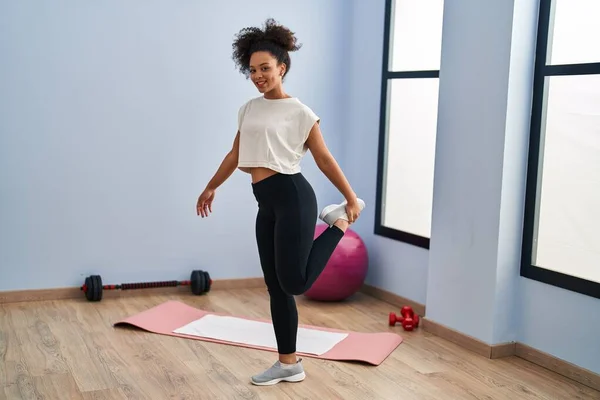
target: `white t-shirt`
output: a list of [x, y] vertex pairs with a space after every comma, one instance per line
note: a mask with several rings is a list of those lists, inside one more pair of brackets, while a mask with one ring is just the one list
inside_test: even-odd
[[300, 172], [300, 162], [308, 149], [306, 143], [309, 133], [315, 122], [319, 121], [319, 117], [307, 106], [300, 102], [297, 98], [267, 99], [261, 96], [250, 100], [239, 109], [238, 118], [238, 130], [240, 130], [238, 167], [265, 167], [283, 174], [294, 174]]

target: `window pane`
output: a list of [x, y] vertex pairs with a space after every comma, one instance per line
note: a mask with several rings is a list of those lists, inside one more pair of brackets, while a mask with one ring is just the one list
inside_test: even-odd
[[545, 268], [600, 283], [600, 75], [584, 75], [582, 76], [557, 76], [548, 78], [545, 134], [540, 146], [540, 188], [538, 212], [537, 241], [534, 246], [533, 264]]
[[554, 24], [550, 26], [548, 64], [562, 64], [600, 62], [600, 46], [598, 42], [600, 35], [600, 25], [598, 21], [600, 14], [600, 0], [553, 0], [554, 6]]
[[391, 34], [391, 47], [390, 51], [391, 69], [395, 71], [426, 70], [440, 70], [443, 16], [443, 0], [394, 0], [394, 7]]
[[390, 101], [388, 107], [388, 128], [386, 173], [382, 225], [398, 230], [429, 238], [430, 233], [433, 191], [434, 161], [437, 120], [439, 79], [435, 78], [425, 79], [396, 79], [390, 81]]

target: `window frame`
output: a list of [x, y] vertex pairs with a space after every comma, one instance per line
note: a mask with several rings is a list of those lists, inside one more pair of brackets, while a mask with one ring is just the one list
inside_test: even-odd
[[538, 181], [541, 137], [545, 118], [545, 105], [547, 94], [546, 77], [566, 75], [576, 76], [581, 75], [600, 74], [600, 62], [588, 63], [547, 65], [547, 56], [549, 36], [551, 32], [551, 22], [554, 11], [555, 0], [540, 0], [538, 15], [538, 21], [532, 104], [531, 114], [525, 201], [521, 259], [520, 276], [570, 291], [600, 299], [600, 283], [540, 267], [533, 264], [532, 256], [538, 211]]
[[394, 0], [386, 0], [385, 9], [382, 76], [380, 106], [379, 137], [377, 167], [377, 176], [376, 199], [374, 229], [374, 234], [429, 250], [430, 238], [399, 230], [383, 225], [383, 217], [384, 209], [383, 202], [386, 183], [384, 185], [387, 155], [387, 143], [389, 116], [388, 110], [390, 103], [390, 82], [395, 79], [404, 79], [423, 78], [428, 79], [435, 78], [439, 79], [439, 69], [431, 70], [393, 71], [390, 67], [390, 59], [392, 40], [392, 20], [394, 16]]

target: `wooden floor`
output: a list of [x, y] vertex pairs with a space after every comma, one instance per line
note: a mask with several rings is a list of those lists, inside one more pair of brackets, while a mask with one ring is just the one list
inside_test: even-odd
[[141, 331], [111, 327], [113, 322], [173, 298], [199, 308], [238, 315], [269, 318], [268, 297], [263, 289], [229, 291], [212, 291], [206, 296], [196, 297], [185, 294], [106, 298], [101, 303], [89, 303], [84, 300], [70, 300], [6, 304], [0, 306], [0, 398], [5, 399], [253, 399], [360, 399], [452, 399], [600, 399], [600, 393], [521, 359], [512, 357], [498, 360], [488, 360], [422, 331], [405, 332], [399, 327], [387, 327], [387, 314], [394, 309], [389, 305], [362, 294], [343, 304], [320, 304], [298, 297], [301, 323], [358, 331], [395, 331], [406, 339], [382, 365], [375, 367], [356, 363], [334, 362], [304, 358], [307, 380], [301, 383], [283, 383], [269, 387], [255, 387], [248, 382], [251, 375], [271, 365], [276, 353], [152, 334]]

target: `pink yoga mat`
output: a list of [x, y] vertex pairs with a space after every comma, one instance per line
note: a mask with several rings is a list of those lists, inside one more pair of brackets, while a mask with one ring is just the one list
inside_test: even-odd
[[[154, 333], [184, 338], [193, 339], [276, 352], [276, 349], [229, 342], [189, 335], [173, 333], [173, 331], [206, 315], [210, 314], [222, 316], [226, 314], [215, 313], [197, 309], [177, 301], [169, 301], [155, 307], [116, 322], [113, 326], [133, 326]], [[347, 337], [338, 343], [329, 351], [319, 356], [312, 354], [297, 353], [301, 356], [340, 361], [355, 361], [367, 363], [373, 365], [380, 365], [402, 342], [402, 337], [397, 334], [389, 332], [369, 333], [350, 332], [327, 328], [308, 325], [300, 325], [301, 327], [330, 332], [348, 333]], [[272, 323], [268, 320], [248, 318], [239, 316], [235, 317], [249, 320]]]

